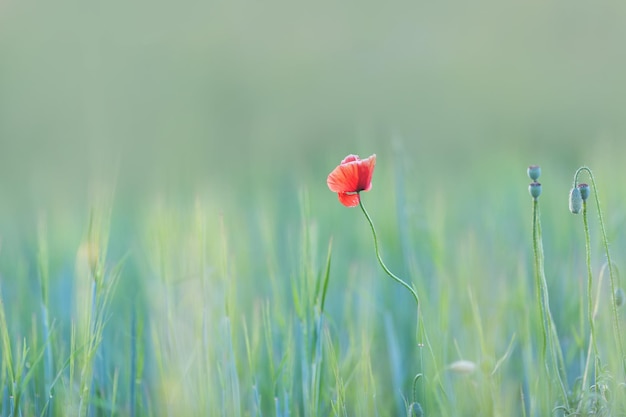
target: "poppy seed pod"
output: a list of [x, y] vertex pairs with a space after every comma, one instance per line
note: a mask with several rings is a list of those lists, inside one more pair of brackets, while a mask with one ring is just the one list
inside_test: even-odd
[[536, 165], [532, 165], [528, 167], [527, 172], [527, 173], [531, 180], [532, 179], [535, 183], [541, 174], [541, 170], [540, 166]]
[[529, 192], [531, 196], [535, 199], [536, 199], [540, 196], [542, 189], [541, 184], [537, 182], [534, 182], [529, 185]]
[[590, 189], [589, 185], [585, 183], [582, 183], [578, 185], [578, 189], [580, 190], [580, 194], [583, 201], [586, 201], [588, 198], [590, 193]]
[[576, 214], [580, 213], [582, 206], [583, 199], [582, 198], [580, 189], [577, 187], [573, 187], [570, 192], [569, 205], [569, 209], [571, 213]]

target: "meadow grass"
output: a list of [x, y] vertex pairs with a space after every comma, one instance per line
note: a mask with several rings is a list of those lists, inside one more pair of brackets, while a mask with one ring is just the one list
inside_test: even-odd
[[[413, 187], [410, 170], [399, 155], [382, 159], [374, 176], [374, 189], [361, 195], [379, 235], [375, 246], [367, 218], [357, 209], [342, 207], [324, 186], [324, 174], [307, 187], [247, 195], [248, 204], [200, 190], [185, 199], [162, 193], [134, 208], [132, 220], [122, 221], [126, 212], [111, 192], [95, 193], [85, 213], [77, 213], [71, 231], [59, 226], [59, 213], [49, 208], [33, 220], [38, 225], [18, 245], [4, 240], [0, 255], [0, 337], [1, 341], [0, 412], [2, 416], [328, 416], [460, 416], [624, 415], [626, 408], [621, 330], [625, 316], [618, 300], [620, 255], [605, 263], [609, 247], [603, 240], [618, 232], [607, 220], [618, 207], [598, 207], [603, 226], [593, 224], [585, 201], [582, 224], [567, 212], [566, 191], [545, 186], [538, 200], [527, 195], [523, 166], [489, 185], [507, 184], [496, 192], [481, 194], [443, 182], [425, 190]], [[385, 276], [377, 255], [414, 293]], [[545, 183], [558, 183], [544, 166]], [[622, 246], [610, 247], [618, 255]]]

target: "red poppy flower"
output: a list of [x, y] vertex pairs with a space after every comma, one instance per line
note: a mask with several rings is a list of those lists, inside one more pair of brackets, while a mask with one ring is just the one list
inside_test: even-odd
[[337, 193], [339, 201], [346, 207], [353, 207], [359, 205], [360, 200], [359, 193], [362, 191], [367, 191], [371, 189], [371, 182], [376, 160], [375, 154], [366, 159], [362, 160], [356, 155], [349, 155], [328, 175], [327, 184], [330, 190]]

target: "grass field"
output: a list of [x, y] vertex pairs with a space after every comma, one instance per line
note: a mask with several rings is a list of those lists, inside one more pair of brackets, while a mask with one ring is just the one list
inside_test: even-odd
[[[626, 190], [623, 157], [626, 153], [626, 57], [623, 52], [625, 5], [604, 1], [600, 6], [574, 2], [503, 4], [484, 0], [474, 6], [351, 4], [273, 2], [267, 5], [230, 3], [59, 5], [0, 3], [0, 310], [0, 416], [590, 416], [626, 416], [624, 271], [626, 259]], [[375, 225], [384, 264], [416, 290], [420, 305], [378, 265], [370, 226], [359, 208], [344, 208], [326, 185], [327, 175], [349, 154], [378, 154], [372, 189], [360, 195]], [[568, 197], [577, 168], [589, 165], [596, 179], [582, 213], [570, 214]], [[529, 193], [528, 165], [540, 164], [542, 193], [535, 202]], [[586, 171], [577, 180], [593, 185]]]

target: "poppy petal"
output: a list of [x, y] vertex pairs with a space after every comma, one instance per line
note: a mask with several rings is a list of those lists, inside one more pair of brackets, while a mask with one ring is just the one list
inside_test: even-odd
[[342, 160], [341, 164], [345, 164], [350, 162], [359, 161], [360, 161], [360, 159], [358, 155], [351, 154], [347, 156]]
[[371, 189], [371, 185], [373, 173], [375, 167], [376, 159], [376, 155], [374, 154], [368, 158], [359, 162], [358, 164], [359, 170], [359, 176], [358, 187], [357, 191], [368, 191]]
[[353, 207], [358, 206], [360, 201], [360, 197], [358, 193], [353, 193], [349, 194], [347, 193], [339, 192], [338, 194], [338, 198], [341, 204], [342, 204], [347, 207]]
[[359, 168], [357, 163], [350, 163], [342, 164], [338, 166], [328, 175], [327, 184], [331, 191], [340, 193], [351, 192], [355, 192], [358, 190], [359, 180]]
[[330, 190], [337, 193], [339, 201], [346, 207], [353, 207], [359, 205], [360, 200], [359, 191], [367, 191], [371, 189], [371, 183], [376, 161], [375, 153], [365, 160], [361, 160], [358, 155], [350, 154], [343, 159], [340, 165], [335, 168], [327, 177], [327, 184]]

